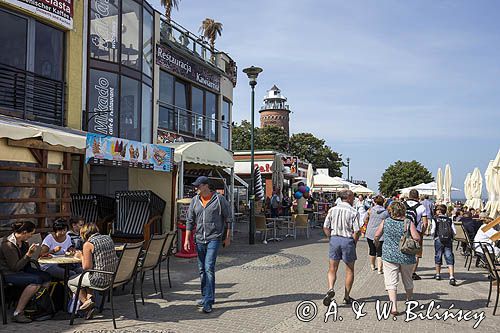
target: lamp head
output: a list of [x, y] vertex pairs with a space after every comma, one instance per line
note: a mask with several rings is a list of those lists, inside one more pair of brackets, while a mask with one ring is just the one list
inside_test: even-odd
[[254, 87], [257, 83], [257, 78], [259, 74], [263, 71], [262, 68], [251, 66], [251, 67], [243, 69], [243, 72], [248, 75], [250, 85]]

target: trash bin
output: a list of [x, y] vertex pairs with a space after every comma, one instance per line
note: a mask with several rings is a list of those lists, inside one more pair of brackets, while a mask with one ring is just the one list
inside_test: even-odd
[[178, 237], [177, 252], [175, 256], [183, 258], [192, 258], [197, 256], [196, 247], [194, 240], [194, 233], [195, 227], [191, 235], [189, 241], [191, 246], [189, 251], [185, 251], [183, 246], [185, 241], [186, 235], [186, 226], [187, 214], [191, 199], [181, 199], [177, 201], [177, 207], [178, 211], [177, 218], [177, 227]]

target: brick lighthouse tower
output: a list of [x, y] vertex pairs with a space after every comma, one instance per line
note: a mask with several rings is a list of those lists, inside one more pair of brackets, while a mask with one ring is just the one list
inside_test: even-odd
[[282, 95], [280, 90], [275, 84], [267, 93], [264, 99], [264, 104], [259, 111], [260, 115], [261, 128], [268, 126], [275, 126], [283, 128], [289, 136], [289, 116], [290, 112], [289, 105], [285, 103], [287, 102], [287, 98]]

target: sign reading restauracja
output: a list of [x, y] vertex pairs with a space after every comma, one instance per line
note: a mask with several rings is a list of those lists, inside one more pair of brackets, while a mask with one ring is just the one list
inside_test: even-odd
[[164, 45], [156, 44], [156, 62], [161, 68], [182, 76], [201, 85], [217, 92], [220, 92], [220, 75], [218, 75], [213, 71], [198, 64], [176, 53], [171, 49]]
[[73, 29], [73, 0], [0, 0], [0, 2], [5, 2], [33, 13], [34, 14], [49, 20], [68, 29]]

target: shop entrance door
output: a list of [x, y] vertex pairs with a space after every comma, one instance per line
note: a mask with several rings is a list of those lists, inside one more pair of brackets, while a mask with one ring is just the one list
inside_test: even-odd
[[101, 166], [91, 166], [90, 176], [91, 180], [90, 185], [91, 193], [96, 194], [105, 195], [114, 198], [116, 191], [128, 191], [128, 168]]

